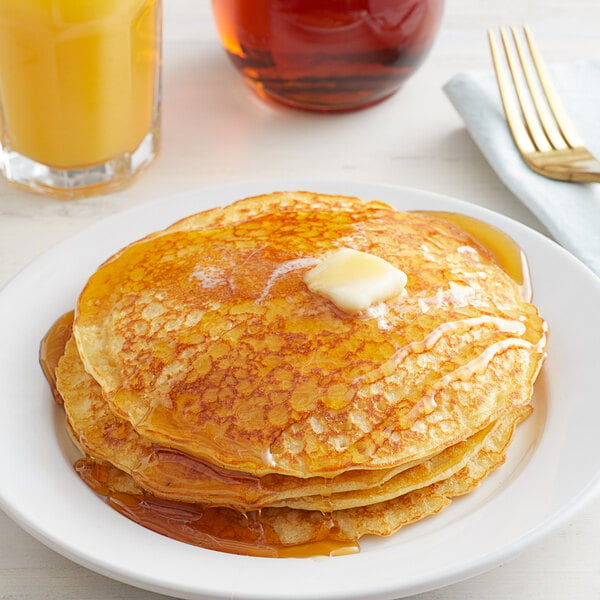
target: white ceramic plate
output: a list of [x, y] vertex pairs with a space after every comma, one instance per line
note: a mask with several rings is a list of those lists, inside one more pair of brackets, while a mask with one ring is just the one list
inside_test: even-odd
[[[0, 440], [0, 506], [26, 530], [53, 549], [90, 569], [139, 587], [184, 598], [289, 599], [392, 599], [428, 590], [483, 572], [509, 559], [572, 516], [600, 487], [600, 403], [597, 397], [600, 319], [600, 281], [565, 251], [541, 235], [502, 216], [453, 199], [409, 189], [359, 183], [290, 181], [231, 185], [197, 191], [123, 213], [95, 225], [52, 249], [19, 274], [0, 294], [0, 418], [3, 425]], [[200, 549], [165, 538], [129, 521], [104, 504], [78, 478], [71, 467], [75, 454], [64, 430], [62, 410], [56, 407], [38, 365], [38, 343], [55, 318], [73, 307], [78, 291], [100, 262], [122, 246], [185, 215], [251, 195], [278, 190], [304, 189], [384, 200], [402, 209], [448, 210], [466, 213], [501, 227], [521, 245], [530, 262], [535, 300], [550, 325], [549, 355], [536, 388], [534, 415], [519, 428], [505, 465], [490, 476], [476, 492], [459, 499], [439, 515], [406, 528], [389, 538], [364, 540], [360, 554], [330, 559], [270, 559], [236, 556]]]

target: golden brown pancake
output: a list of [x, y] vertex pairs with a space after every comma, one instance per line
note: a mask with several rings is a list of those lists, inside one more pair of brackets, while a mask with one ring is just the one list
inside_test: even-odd
[[[84, 366], [98, 383], [111, 410], [151, 443], [180, 450], [217, 466], [261, 477], [268, 474], [331, 478], [353, 470], [391, 469], [418, 462], [466, 439], [518, 407], [527, 405], [544, 355], [545, 326], [536, 309], [522, 299], [518, 287], [469, 235], [443, 219], [401, 212], [382, 204], [304, 193], [254, 198], [185, 219], [171, 228], [128, 246], [93, 273], [78, 302], [73, 334]], [[406, 292], [357, 315], [348, 315], [325, 298], [309, 291], [302, 276], [319, 261], [341, 247], [377, 255], [408, 274]]]

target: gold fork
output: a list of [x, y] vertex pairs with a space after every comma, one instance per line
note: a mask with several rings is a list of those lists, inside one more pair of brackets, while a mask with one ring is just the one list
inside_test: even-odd
[[[504, 62], [493, 30], [488, 30], [489, 43], [505, 115], [513, 138], [521, 155], [530, 168], [544, 176], [560, 180], [578, 182], [600, 182], [600, 162], [585, 147], [579, 135], [571, 123], [552, 83], [529, 28], [525, 26], [523, 30], [525, 42], [515, 27], [511, 27], [512, 41], [504, 28], [499, 28], [505, 55]], [[512, 85], [507, 73], [508, 69], [512, 77]]]

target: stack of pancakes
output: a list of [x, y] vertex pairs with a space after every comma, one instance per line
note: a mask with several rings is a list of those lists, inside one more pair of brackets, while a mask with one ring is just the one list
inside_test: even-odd
[[[451, 498], [473, 490], [492, 469], [501, 464], [516, 424], [529, 415], [532, 387], [544, 358], [546, 326], [535, 307], [524, 300], [519, 287], [470, 235], [443, 218], [422, 213], [404, 213], [378, 202], [297, 192], [254, 197], [188, 217], [119, 251], [92, 275], [77, 301], [73, 330], [55, 374], [72, 436], [87, 457], [110, 468], [118, 487], [160, 500], [217, 508], [233, 525], [222, 534], [234, 538], [241, 519], [253, 528], [260, 522], [263, 543], [285, 548], [331, 540], [351, 543], [366, 534], [388, 535], [403, 525], [443, 509]], [[347, 313], [325, 297], [308, 290], [304, 277], [316, 264], [343, 247], [380, 257], [408, 275], [405, 290], [358, 313]]]

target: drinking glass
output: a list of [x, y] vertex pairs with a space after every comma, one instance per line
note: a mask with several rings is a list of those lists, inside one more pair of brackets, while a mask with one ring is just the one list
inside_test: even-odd
[[443, 0], [212, 0], [213, 13], [221, 42], [235, 66], [258, 93], [295, 107], [319, 111], [343, 111], [366, 107], [382, 100], [396, 92], [406, 79], [412, 75], [427, 55], [438, 31], [443, 10]]
[[125, 187], [157, 154], [160, 142], [161, 56], [162, 0], [0, 0], [0, 169], [10, 182], [56, 197], [74, 198], [112, 191]]

